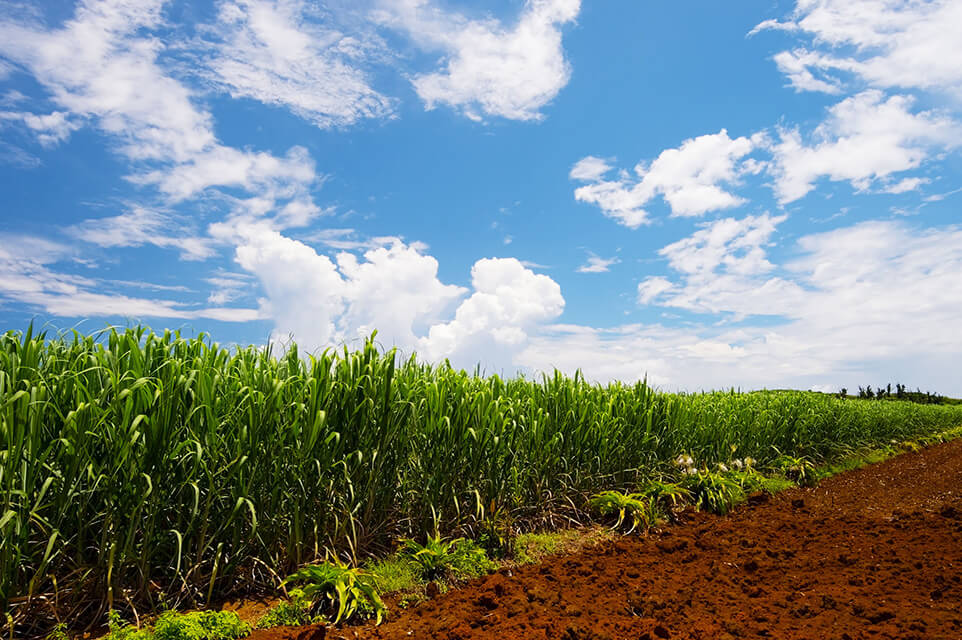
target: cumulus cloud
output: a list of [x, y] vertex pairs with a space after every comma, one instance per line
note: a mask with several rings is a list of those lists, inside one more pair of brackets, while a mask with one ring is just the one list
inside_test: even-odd
[[209, 50], [200, 58], [208, 71], [207, 77], [217, 86], [224, 89], [233, 97], [243, 97], [285, 107], [321, 128], [350, 125], [362, 119], [390, 117], [395, 102], [372, 88], [367, 75], [359, 66], [369, 58], [382, 56], [383, 44], [354, 30], [350, 36], [329, 25], [325, 15], [316, 15], [317, 9], [303, 0], [235, 0], [220, 3], [217, 23], [209, 29]]
[[909, 0], [798, 0], [792, 19], [782, 22], [769, 20], [758, 25], [753, 32], [774, 28], [788, 31], [810, 39], [810, 45], [778, 54], [775, 61], [797, 89], [836, 93], [840, 84], [838, 75], [844, 73], [874, 87], [887, 88], [936, 90], [962, 95], [962, 41], [958, 36], [962, 26], [962, 5], [952, 0], [913, 1]]
[[640, 304], [656, 304], [702, 313], [731, 313], [738, 319], [750, 315], [779, 315], [784, 305], [794, 304], [801, 291], [796, 283], [774, 274], [775, 266], [768, 260], [767, 251], [777, 227], [787, 217], [763, 214], [739, 219], [726, 218], [705, 224], [691, 235], [662, 248], [659, 253], [681, 277], [681, 282], [676, 284], [663, 277], [649, 277], [638, 286]]
[[468, 117], [478, 120], [490, 116], [519, 120], [537, 120], [542, 118], [541, 109], [554, 98], [569, 81], [571, 71], [562, 47], [562, 27], [576, 19], [580, 9], [580, 0], [528, 0], [517, 22], [510, 27], [495, 19], [470, 19], [460, 14], [441, 9], [430, 0], [394, 0], [382, 3], [383, 9], [376, 15], [382, 24], [407, 32], [420, 47], [430, 51], [439, 51], [444, 56], [442, 70], [414, 75], [412, 80], [416, 91], [429, 109], [444, 104], [461, 110]]
[[799, 199], [815, 188], [815, 182], [822, 176], [834, 181], [849, 181], [857, 190], [866, 190], [876, 181], [920, 166], [934, 151], [958, 147], [962, 142], [962, 126], [945, 115], [932, 111], [912, 111], [914, 98], [900, 95], [885, 97], [879, 90], [868, 90], [845, 99], [829, 108], [828, 117], [813, 132], [810, 142], [806, 142], [798, 129], [782, 129], [779, 134], [780, 139], [772, 148], [774, 161], [771, 169], [779, 202], [786, 203]]
[[261, 280], [265, 294], [261, 309], [274, 320], [274, 340], [283, 341], [292, 337], [303, 347], [311, 349], [343, 343], [367, 336], [376, 329], [381, 344], [398, 346], [432, 360], [451, 358], [469, 367], [480, 361], [503, 364], [490, 349], [507, 358], [525, 343], [530, 329], [559, 315], [565, 304], [558, 285], [546, 276], [536, 274], [514, 259], [481, 259], [471, 269], [473, 293], [463, 300], [469, 290], [439, 281], [437, 259], [425, 254], [422, 246], [394, 240], [390, 245], [367, 249], [361, 256], [348, 252], [338, 253], [333, 260], [305, 244], [269, 229], [253, 227], [238, 229], [244, 240], [235, 253], [238, 265]]
[[575, 189], [575, 199], [597, 205], [605, 215], [630, 228], [636, 228], [649, 222], [649, 215], [644, 206], [660, 195], [671, 208], [672, 216], [700, 216], [710, 211], [728, 209], [742, 204], [744, 199], [726, 190], [723, 185], [736, 184], [743, 174], [759, 171], [760, 165], [746, 156], [767, 142], [763, 134], [732, 139], [724, 128], [719, 133], [705, 135], [686, 140], [678, 148], [666, 149], [648, 165], [639, 162], [634, 168], [634, 176], [622, 170], [614, 180], [604, 179], [611, 167], [603, 160], [589, 155], [574, 165], [569, 175], [572, 179], [588, 183]]
[[474, 293], [459, 306], [452, 321], [432, 326], [426, 338], [419, 341], [420, 353], [431, 359], [447, 357], [466, 366], [479, 362], [504, 364], [511, 361], [514, 354], [527, 342], [530, 331], [541, 324], [557, 318], [563, 311], [565, 302], [559, 285], [548, 276], [536, 274], [514, 258], [483, 259], [476, 262], [471, 271]]

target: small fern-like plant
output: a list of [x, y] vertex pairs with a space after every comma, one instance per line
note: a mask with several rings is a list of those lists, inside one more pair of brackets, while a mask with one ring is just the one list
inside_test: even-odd
[[320, 600], [325, 601], [337, 612], [333, 620], [335, 624], [349, 619], [356, 614], [369, 614], [376, 618], [376, 623], [380, 624], [388, 611], [380, 596], [376, 578], [371, 574], [360, 569], [350, 567], [336, 560], [304, 567], [284, 580], [284, 584], [293, 583], [299, 584], [304, 596], [315, 601]]
[[612, 526], [613, 530], [620, 528], [630, 519], [631, 525], [627, 532], [630, 533], [640, 526], [645, 530], [657, 523], [658, 515], [657, 508], [653, 500], [644, 493], [624, 493], [610, 490], [593, 495], [589, 501], [589, 506], [602, 516], [616, 516], [616, 520]]

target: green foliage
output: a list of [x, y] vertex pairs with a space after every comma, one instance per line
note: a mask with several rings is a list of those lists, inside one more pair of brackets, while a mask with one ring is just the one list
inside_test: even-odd
[[119, 613], [114, 610], [110, 610], [108, 614], [108, 633], [103, 640], [153, 640], [153, 634], [151, 630], [147, 629], [140, 629], [123, 621]]
[[630, 519], [631, 522], [630, 532], [641, 526], [644, 530], [656, 524], [658, 517], [657, 508], [653, 500], [644, 493], [635, 493], [627, 494], [611, 490], [598, 493], [589, 499], [589, 506], [602, 516], [617, 515], [612, 528], [617, 529]]
[[523, 533], [516, 537], [513, 544], [512, 555], [515, 562], [520, 565], [537, 562], [549, 555], [572, 552], [610, 540], [613, 535], [611, 529], [597, 527], [588, 529], [564, 529], [556, 531], [534, 532]]
[[400, 553], [409, 557], [419, 565], [422, 579], [429, 580], [468, 579], [481, 576], [493, 570], [496, 566], [488, 557], [483, 548], [473, 541], [463, 538], [445, 540], [438, 534], [426, 537], [426, 543], [422, 545], [411, 539], [402, 540]]
[[492, 513], [487, 514], [477, 525], [477, 542], [491, 557], [502, 558], [511, 554], [516, 536], [511, 517], [501, 509], [492, 509]]
[[536, 562], [544, 557], [558, 552], [562, 547], [561, 533], [545, 532], [520, 534], [514, 541], [514, 559], [519, 564], [528, 564]]
[[224, 611], [200, 611], [183, 614], [170, 611], [164, 613], [157, 619], [152, 628], [139, 629], [123, 622], [116, 611], [110, 611], [109, 616], [109, 631], [103, 640], [237, 640], [250, 634], [251, 628], [239, 619], [236, 613]]
[[726, 513], [745, 497], [744, 490], [736, 478], [732, 476], [731, 472], [715, 472], [704, 470], [700, 470], [683, 475], [682, 485], [687, 489], [696, 508], [709, 511], [718, 514]]
[[691, 497], [689, 490], [677, 483], [666, 482], [662, 480], [650, 480], [645, 485], [641, 492], [644, 495], [663, 513], [670, 513], [677, 506], [690, 501]]
[[771, 466], [782, 473], [789, 479], [803, 486], [809, 486], [817, 483], [817, 476], [815, 472], [815, 464], [811, 459], [805, 456], [798, 456], [782, 455], [773, 461]]
[[386, 594], [420, 589], [423, 585], [420, 565], [408, 556], [399, 553], [376, 561], [366, 567], [368, 572], [375, 576], [381, 592]]
[[795, 486], [793, 481], [783, 477], [773, 476], [766, 476], [753, 469], [742, 471], [731, 471], [729, 474], [732, 479], [739, 484], [744, 493], [753, 493], [761, 491], [771, 494], [780, 492]]
[[70, 640], [67, 632], [65, 623], [58, 623], [51, 631], [46, 637], [46, 640]]
[[251, 629], [248, 625], [240, 620], [236, 613], [227, 611], [202, 611], [180, 614], [170, 611], [161, 615], [154, 624], [153, 636], [154, 640], [234, 640], [245, 637], [250, 634]]
[[246, 569], [260, 561], [286, 573], [323, 553], [364, 555], [404, 537], [484, 530], [477, 505], [502, 505], [519, 527], [541, 526], [563, 516], [577, 516], [582, 497], [612, 488], [642, 485], [683, 450], [698, 460], [726, 460], [735, 448], [766, 468], [781, 452], [822, 464], [853, 448], [913, 440], [962, 424], [962, 406], [847, 400], [810, 392], [670, 394], [657, 392], [642, 381], [599, 385], [557, 372], [535, 379], [472, 375], [447, 365], [433, 366], [380, 350], [372, 338], [356, 351], [330, 350], [308, 356], [292, 345], [282, 355], [267, 348], [224, 349], [205, 336], [187, 339], [175, 332], [154, 333], [141, 327], [86, 336], [73, 332], [55, 338], [30, 331], [0, 335], [0, 607], [20, 626], [38, 618], [29, 607], [54, 602], [64, 615], [81, 608], [92, 612], [91, 593], [107, 604], [122, 593], [140, 608], [157, 600], [148, 585], [165, 585], [170, 600], [199, 606], [243, 584]]
[[283, 582], [301, 584], [304, 595], [313, 600], [323, 600], [337, 611], [333, 619], [335, 624], [343, 620], [347, 620], [356, 614], [366, 617], [374, 617], [379, 625], [388, 611], [381, 598], [375, 576], [363, 570], [346, 566], [338, 561], [333, 561], [304, 567], [287, 578]]
[[324, 622], [323, 616], [313, 614], [314, 601], [310, 598], [300, 589], [293, 589], [288, 592], [288, 599], [280, 602], [269, 609], [267, 613], [258, 620], [255, 628], [264, 629], [279, 626], [296, 626]]

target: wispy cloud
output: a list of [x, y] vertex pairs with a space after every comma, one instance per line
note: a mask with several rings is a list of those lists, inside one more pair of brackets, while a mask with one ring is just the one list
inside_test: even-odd
[[377, 18], [383, 25], [406, 32], [423, 49], [444, 53], [443, 68], [435, 72], [416, 74], [412, 80], [416, 91], [429, 109], [442, 105], [448, 105], [458, 109], [468, 117], [477, 120], [487, 117], [501, 117], [516, 120], [540, 120], [543, 116], [540, 110], [552, 100], [569, 81], [571, 70], [562, 46], [562, 27], [576, 19], [580, 10], [580, 0], [532, 0], [526, 3], [516, 24], [508, 26], [495, 18], [473, 19], [441, 8], [431, 0], [392, 0], [383, 2]]
[[316, 5], [300, 0], [235, 0], [220, 2], [217, 22], [206, 29], [207, 37], [200, 60], [207, 71], [205, 76], [213, 85], [226, 91], [233, 97], [244, 97], [287, 108], [297, 115], [321, 128], [350, 125], [362, 119], [390, 117], [397, 102], [373, 89], [362, 67], [368, 60], [387, 57], [386, 45], [372, 33], [353, 32], [347, 35], [331, 25], [331, 16], [322, 14]]
[[576, 271], [580, 273], [601, 273], [608, 272], [611, 266], [620, 263], [620, 259], [616, 256], [609, 258], [603, 258], [589, 251], [586, 263], [578, 267]]

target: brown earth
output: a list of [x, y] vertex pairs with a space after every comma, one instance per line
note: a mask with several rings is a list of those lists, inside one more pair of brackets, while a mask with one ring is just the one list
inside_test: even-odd
[[593, 551], [549, 558], [540, 564], [496, 573], [397, 614], [383, 625], [329, 629], [314, 627], [256, 632], [253, 640], [390, 639], [500, 639], [621, 640], [769, 638], [776, 640], [962, 639], [962, 441], [956, 441], [836, 476], [811, 489], [794, 489], [771, 498], [758, 496], [725, 518], [690, 512], [686, 522], [647, 537], [624, 537]]

